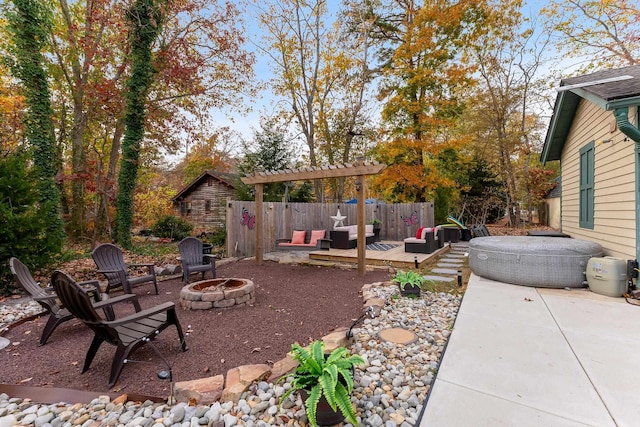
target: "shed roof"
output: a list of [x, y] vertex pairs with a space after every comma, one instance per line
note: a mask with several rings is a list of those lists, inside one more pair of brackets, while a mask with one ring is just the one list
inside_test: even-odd
[[172, 201], [178, 201], [191, 191], [199, 186], [203, 182], [208, 178], [211, 177], [223, 184], [233, 189], [235, 189], [234, 181], [236, 177], [235, 175], [227, 173], [215, 172], [207, 170], [203, 172], [200, 176], [184, 187], [172, 198]]
[[[554, 110], [547, 133], [541, 157], [542, 162], [558, 160], [572, 124], [580, 99], [586, 99], [607, 111], [626, 106], [640, 105], [640, 65], [600, 71], [586, 75], [564, 79], [560, 83], [560, 89], [555, 101]], [[563, 87], [569, 87], [568, 90], [562, 90]]]
[[561, 190], [562, 186], [561, 183], [561, 179], [562, 178], [558, 177], [555, 180], [556, 184], [553, 189], [552, 189], [546, 193], [545, 197], [546, 199], [557, 198], [561, 197]]

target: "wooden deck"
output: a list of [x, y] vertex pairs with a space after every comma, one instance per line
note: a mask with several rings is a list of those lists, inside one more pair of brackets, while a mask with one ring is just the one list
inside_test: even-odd
[[[365, 257], [365, 263], [368, 265], [391, 266], [397, 268], [415, 268], [415, 260], [417, 259], [420, 268], [424, 266], [430, 258], [434, 257], [448, 250], [448, 245], [430, 254], [408, 253], [404, 251], [404, 242], [383, 241], [382, 243], [387, 243], [399, 245], [386, 251], [372, 250], [366, 250]], [[329, 250], [321, 250], [310, 252], [309, 259], [339, 262], [352, 263], [357, 264], [358, 260], [357, 255], [357, 249], [336, 249], [332, 248]]]

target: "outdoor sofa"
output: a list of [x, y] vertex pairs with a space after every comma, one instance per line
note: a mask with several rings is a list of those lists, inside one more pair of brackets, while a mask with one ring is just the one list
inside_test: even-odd
[[[351, 225], [347, 226], [339, 226], [330, 231], [331, 248], [342, 249], [352, 249], [357, 247], [357, 225]], [[365, 227], [366, 244], [371, 244], [375, 242], [374, 224], [367, 224]]]
[[316, 250], [320, 249], [327, 250], [330, 248], [330, 240], [326, 237], [330, 234], [325, 230], [294, 230], [291, 238], [281, 238], [276, 240], [276, 249], [281, 250]]

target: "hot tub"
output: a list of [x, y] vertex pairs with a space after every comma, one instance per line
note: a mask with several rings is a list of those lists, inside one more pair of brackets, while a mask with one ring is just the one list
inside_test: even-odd
[[469, 264], [473, 273], [486, 278], [512, 284], [535, 287], [558, 288], [577, 288], [586, 286], [585, 272], [587, 263], [590, 258], [602, 256], [602, 248], [600, 244], [590, 241], [568, 238], [521, 236], [489, 236], [472, 239], [469, 243]]

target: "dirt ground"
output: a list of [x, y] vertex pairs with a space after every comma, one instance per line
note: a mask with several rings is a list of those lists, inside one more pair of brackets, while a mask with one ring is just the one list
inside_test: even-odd
[[[360, 291], [363, 284], [389, 280], [391, 275], [384, 271], [367, 272], [365, 277], [358, 277], [357, 271], [325, 267], [298, 266], [268, 262], [259, 267], [251, 260], [242, 260], [218, 266], [218, 277], [250, 278], [257, 286], [256, 301], [253, 306], [202, 311], [179, 309], [179, 292], [182, 286], [180, 278], [158, 282], [160, 295], [154, 295], [151, 284], [135, 288], [143, 309], [171, 300], [178, 306], [178, 317], [187, 336], [188, 352], [180, 352], [175, 327], [163, 331], [151, 346], [147, 345], [133, 353], [132, 361], [126, 366], [112, 391], [144, 394], [166, 398], [169, 392], [169, 381], [158, 379], [157, 372], [169, 369], [158, 353], [168, 361], [175, 381], [192, 380], [226, 373], [228, 369], [245, 364], [274, 363], [285, 356], [293, 342], [304, 344], [321, 337], [338, 327], [348, 327], [361, 314], [362, 302]], [[0, 351], [0, 383], [19, 384], [40, 387], [59, 387], [106, 392], [114, 346], [103, 344], [89, 370], [81, 374], [86, 351], [92, 338], [92, 332], [78, 321], [72, 320], [58, 327], [45, 346], [39, 346], [39, 339], [47, 317], [42, 317], [13, 327], [4, 335], [12, 344]], [[91, 259], [80, 259], [59, 267], [77, 280], [95, 279], [95, 265]], [[529, 230], [496, 224], [488, 226], [491, 235], [524, 235]], [[120, 307], [119, 314], [132, 313], [133, 307]], [[125, 256], [129, 262], [150, 262], [143, 258], [130, 259]], [[168, 256], [165, 262], [175, 262], [175, 256]]]
[[[349, 326], [361, 314], [363, 302], [360, 293], [363, 284], [388, 280], [390, 276], [386, 271], [367, 272], [364, 277], [359, 277], [357, 271], [325, 267], [287, 265], [270, 262], [258, 267], [254, 261], [245, 260], [222, 265], [218, 269], [218, 277], [250, 278], [257, 285], [255, 305], [226, 309], [200, 310], [184, 310], [178, 307], [178, 317], [184, 332], [189, 331], [187, 339], [189, 351], [181, 353], [175, 328], [171, 327], [162, 332], [152, 345], [144, 346], [133, 353], [131, 362], [125, 366], [119, 380], [111, 391], [134, 393], [165, 397], [169, 394], [169, 381], [157, 378], [158, 371], [169, 369], [157, 351], [170, 363], [175, 381], [192, 380], [226, 373], [227, 369], [246, 364], [273, 363], [283, 358], [290, 349], [291, 343], [298, 342], [304, 345], [327, 334], [335, 328]], [[58, 387], [97, 391], [106, 391], [114, 347], [105, 343], [100, 349], [89, 370], [81, 375], [84, 358], [94, 333], [76, 319], [62, 324], [54, 332], [45, 346], [39, 346], [39, 339], [47, 317], [42, 317], [13, 327], [5, 336], [12, 344], [0, 351], [0, 383], [19, 384], [40, 387]], [[178, 278], [159, 282], [159, 295], [153, 294], [152, 284], [134, 288], [143, 309], [168, 301], [178, 302], [182, 281]], [[127, 304], [117, 314], [132, 313], [134, 308]], [[73, 277], [74, 271], [66, 271]]]

